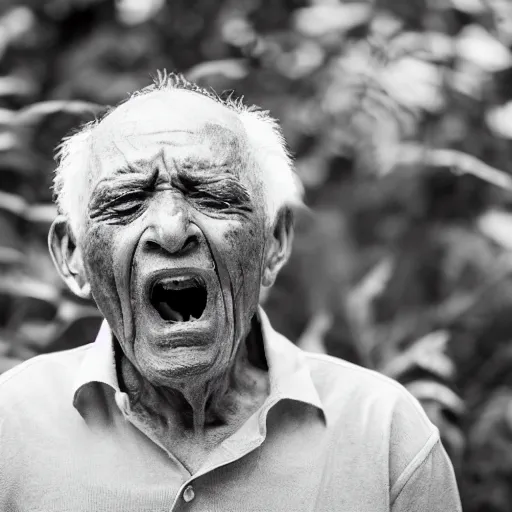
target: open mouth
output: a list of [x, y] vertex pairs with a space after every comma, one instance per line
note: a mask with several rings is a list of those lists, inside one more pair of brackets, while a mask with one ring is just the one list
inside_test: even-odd
[[206, 307], [207, 299], [207, 291], [204, 282], [198, 277], [180, 277], [167, 277], [159, 280], [152, 286], [150, 297], [150, 301], [163, 320], [170, 322], [190, 322], [199, 319], [202, 315]]

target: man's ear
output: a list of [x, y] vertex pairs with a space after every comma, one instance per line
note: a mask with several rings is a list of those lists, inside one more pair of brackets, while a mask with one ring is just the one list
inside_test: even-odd
[[267, 245], [266, 254], [262, 276], [262, 286], [269, 287], [273, 285], [278, 274], [281, 269], [287, 261], [291, 253], [293, 238], [293, 216], [292, 212], [289, 208], [285, 207], [278, 212], [269, 241]]
[[90, 285], [86, 277], [82, 257], [80, 250], [77, 246], [71, 229], [65, 217], [60, 214], [53, 222], [49, 232], [49, 250], [56, 268], [63, 279], [74, 294], [84, 299], [91, 299]]

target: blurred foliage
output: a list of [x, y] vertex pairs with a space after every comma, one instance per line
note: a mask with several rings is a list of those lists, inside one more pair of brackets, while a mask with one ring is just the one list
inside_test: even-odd
[[50, 191], [54, 147], [63, 135], [147, 83], [158, 67], [181, 71], [199, 83], [264, 106], [280, 119], [305, 187], [307, 209], [299, 212], [293, 257], [268, 297], [265, 306], [276, 328], [306, 349], [331, 354], [383, 372], [401, 381], [420, 401], [440, 431], [457, 471], [466, 511], [499, 512], [512, 509], [512, 345], [512, 237], [512, 3], [507, 0], [272, 0], [118, 0], [1, 0], [0, 15], [0, 372], [33, 355], [92, 342], [101, 319], [94, 306], [72, 297], [57, 277], [45, 246], [48, 227], [55, 214]]

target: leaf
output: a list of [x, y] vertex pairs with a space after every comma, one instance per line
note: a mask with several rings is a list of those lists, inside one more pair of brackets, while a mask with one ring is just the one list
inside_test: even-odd
[[33, 12], [25, 6], [19, 6], [9, 9], [0, 19], [0, 30], [3, 32], [4, 36], [3, 44], [6, 46], [20, 40], [27, 35], [30, 31], [34, 29], [36, 22], [36, 18]]
[[442, 83], [442, 76], [438, 67], [431, 63], [412, 57], [406, 57], [390, 64], [383, 70], [380, 82], [382, 85], [397, 102], [412, 109], [421, 109], [430, 112], [435, 112], [440, 110], [444, 106], [444, 101]]
[[16, 118], [18, 124], [26, 126], [37, 124], [50, 115], [65, 113], [79, 117], [83, 116], [85, 119], [90, 119], [102, 112], [106, 107], [94, 103], [75, 100], [66, 101], [60, 100], [54, 100], [35, 103], [19, 111]]
[[321, 5], [297, 9], [294, 13], [294, 25], [297, 31], [305, 35], [312, 37], [318, 37], [326, 35], [333, 32], [344, 33], [369, 21], [372, 9], [370, 4], [362, 3], [350, 3], [346, 4]]
[[17, 114], [17, 112], [9, 109], [4, 108], [0, 108], [0, 125], [1, 125], [5, 127], [13, 125], [15, 121]]
[[245, 48], [255, 44], [257, 37], [250, 23], [243, 17], [236, 16], [228, 19], [222, 24], [222, 37], [225, 42], [233, 46], [240, 48]]
[[502, 211], [495, 209], [491, 209], [480, 216], [476, 223], [478, 227], [483, 233], [505, 249], [512, 252], [512, 214], [508, 212]]
[[445, 408], [451, 411], [456, 416], [461, 416], [466, 410], [463, 400], [453, 391], [447, 386], [435, 381], [425, 380], [415, 380], [405, 386], [411, 394], [420, 401], [432, 400], [440, 404]]
[[60, 296], [59, 290], [43, 282], [28, 276], [0, 276], [0, 294], [6, 294], [11, 296], [38, 300], [45, 303], [56, 305], [59, 300]]
[[470, 14], [479, 14], [483, 13], [488, 9], [483, 0], [451, 0], [451, 3], [454, 8], [462, 12]]
[[188, 79], [195, 82], [203, 82], [210, 79], [215, 76], [223, 78], [227, 80], [240, 80], [246, 77], [249, 71], [246, 59], [221, 59], [202, 63], [195, 66], [186, 73]]
[[30, 206], [26, 209], [24, 217], [31, 224], [41, 224], [45, 226], [49, 226], [53, 221], [57, 215], [57, 207], [53, 204], [36, 204]]
[[447, 77], [447, 80], [453, 90], [471, 98], [477, 101], [482, 101], [483, 90], [488, 79], [488, 73], [476, 64], [470, 61], [462, 60], [458, 60], [455, 68], [452, 74]]
[[388, 44], [387, 52], [389, 56], [390, 60], [398, 60], [399, 58], [410, 57], [423, 60], [437, 62], [446, 62], [454, 57], [455, 51], [453, 40], [450, 36], [438, 31], [411, 31], [407, 32], [402, 32], [395, 36]]
[[62, 325], [66, 325], [71, 323], [78, 318], [95, 316], [100, 315], [101, 317], [99, 310], [89, 301], [79, 300], [66, 288], [69, 298], [64, 298], [60, 302], [56, 320]]
[[25, 315], [25, 317], [21, 323], [15, 328], [18, 335], [23, 341], [23, 346], [32, 350], [37, 354], [44, 352], [45, 347], [51, 344], [56, 335], [58, 325], [50, 319], [31, 318], [29, 315]]
[[384, 258], [371, 269], [349, 293], [348, 302], [353, 314], [358, 315], [364, 311], [369, 311], [373, 300], [383, 292], [391, 276], [394, 267], [394, 263], [391, 258]]
[[493, 15], [495, 26], [500, 40], [509, 47], [512, 42], [512, 4], [507, 0], [486, 0], [486, 3]]
[[387, 362], [380, 370], [385, 374], [399, 380], [402, 375], [415, 368], [419, 368], [448, 382], [452, 380], [455, 372], [455, 368], [454, 363], [444, 354], [450, 335], [448, 331], [440, 330], [431, 333], [417, 341], [409, 348], [404, 352]]
[[24, 253], [21, 251], [11, 247], [0, 247], [0, 271], [4, 270], [8, 268], [22, 264], [24, 256]]
[[13, 149], [17, 146], [17, 140], [16, 136], [12, 133], [6, 132], [2, 133], [0, 133], [0, 152], [2, 152]]
[[395, 35], [400, 33], [403, 28], [403, 20], [396, 16], [392, 12], [382, 9], [377, 9], [372, 14], [370, 24], [371, 34], [380, 38], [388, 39]]
[[275, 64], [278, 70], [286, 77], [296, 80], [308, 75], [320, 67], [324, 60], [325, 55], [321, 46], [315, 42], [311, 41], [305, 41], [300, 44], [291, 52], [284, 52], [277, 57]]
[[46, 101], [33, 104], [19, 111], [16, 120], [18, 131], [27, 148], [37, 151], [49, 160], [53, 159], [54, 150], [64, 137], [83, 124], [93, 120], [100, 114], [105, 111], [105, 107], [94, 103], [79, 101]]
[[512, 101], [511, 101], [499, 107], [495, 107], [489, 110], [486, 114], [486, 121], [489, 127], [498, 135], [508, 139], [512, 139]]
[[9, 212], [13, 214], [20, 217], [24, 216], [27, 209], [27, 202], [21, 197], [17, 195], [4, 192], [0, 191], [0, 210], [4, 210]]
[[41, 225], [45, 228], [51, 224], [57, 215], [57, 207], [53, 204], [39, 204], [29, 205], [21, 196], [0, 191], [0, 211], [4, 211], [8, 212], [14, 216], [24, 220], [33, 225]]
[[474, 24], [465, 27], [457, 37], [455, 42], [458, 56], [474, 64], [485, 71], [490, 73], [500, 71], [509, 68], [512, 64], [512, 55], [509, 49], [482, 27], [479, 25]]
[[361, 344], [360, 352], [365, 355], [365, 359], [369, 362], [376, 343], [376, 338], [374, 334], [374, 323], [373, 302], [384, 290], [393, 272], [395, 263], [391, 257], [385, 257], [369, 270], [356, 286], [351, 289], [347, 294], [346, 305], [348, 317], [353, 329], [357, 334], [358, 343]]
[[313, 315], [310, 319], [305, 329], [297, 342], [297, 346], [304, 350], [309, 352], [326, 354], [327, 352], [324, 342], [324, 338], [332, 324], [333, 320], [332, 315], [324, 311], [320, 311]]
[[0, 97], [8, 97], [27, 98], [31, 96], [36, 92], [33, 85], [27, 80], [23, 78], [14, 76], [5, 76], [0, 78]]
[[145, 0], [144, 2], [140, 2], [140, 0], [119, 0], [116, 4], [119, 19], [123, 23], [131, 26], [140, 24], [146, 22], [158, 14], [164, 5], [166, 0]]
[[457, 174], [471, 174], [491, 184], [507, 190], [512, 190], [512, 177], [508, 174], [485, 163], [475, 157], [464, 152], [450, 149], [432, 149], [411, 143], [401, 145], [401, 149], [396, 164], [409, 164], [420, 163], [426, 165], [449, 168]]

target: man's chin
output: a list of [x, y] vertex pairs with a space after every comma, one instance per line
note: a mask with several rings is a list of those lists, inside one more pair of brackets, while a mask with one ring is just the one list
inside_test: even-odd
[[221, 329], [221, 322], [219, 316], [212, 314], [209, 310], [205, 310], [202, 316], [198, 319], [191, 319], [187, 321], [171, 321], [163, 319], [154, 309], [150, 308], [140, 314], [136, 315], [136, 338], [145, 340], [150, 346], [168, 349], [183, 347], [204, 347], [213, 343]]
[[208, 375], [215, 373], [214, 368], [221, 358], [219, 352], [223, 348], [219, 340], [215, 341], [215, 335], [201, 326], [184, 326], [175, 325], [162, 328], [152, 327], [150, 332], [135, 337], [133, 350], [137, 365], [143, 376], [155, 385], [166, 386], [172, 386], [178, 383], [185, 383], [186, 379], [192, 378], [208, 379]]
[[140, 334], [149, 345], [158, 348], [166, 349], [181, 348], [197, 348], [206, 347], [215, 342], [217, 328], [206, 320], [198, 320], [193, 322], [159, 323], [155, 323], [142, 330]]
[[193, 377], [200, 380], [207, 379], [220, 371], [219, 367], [231, 353], [235, 335], [230, 327], [233, 323], [226, 316], [212, 296], [198, 319], [189, 318], [188, 321], [172, 321], [162, 317], [156, 309], [147, 304], [142, 304], [134, 310], [135, 334], [131, 348], [140, 371], [149, 380], [156, 384], [169, 386], [173, 383], [183, 382], [188, 378]]

